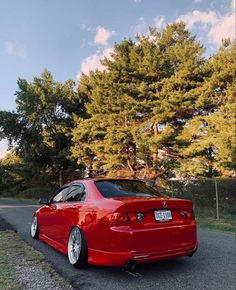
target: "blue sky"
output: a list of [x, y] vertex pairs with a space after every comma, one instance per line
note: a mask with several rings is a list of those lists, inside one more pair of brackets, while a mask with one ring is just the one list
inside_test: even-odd
[[[56, 80], [63, 81], [70, 78], [74, 79], [78, 78], [81, 72], [87, 73], [91, 69], [102, 69], [99, 59], [105, 55], [109, 56], [115, 42], [119, 42], [125, 37], [133, 37], [137, 33], [146, 33], [149, 26], [155, 26], [159, 29], [163, 29], [166, 24], [181, 19], [185, 21], [192, 32], [203, 42], [207, 49], [206, 55], [210, 55], [216, 51], [222, 37], [234, 37], [235, 33], [234, 27], [235, 21], [235, 0], [100, 0], [0, 0], [0, 110], [15, 110], [15, 98], [14, 93], [17, 89], [17, 78], [24, 78], [31, 81], [33, 76], [37, 76], [46, 68], [51, 71]], [[0, 143], [0, 152], [5, 150], [6, 144]]]

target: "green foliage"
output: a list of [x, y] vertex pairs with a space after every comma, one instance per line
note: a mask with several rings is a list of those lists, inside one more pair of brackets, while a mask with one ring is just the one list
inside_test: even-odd
[[220, 51], [206, 62], [205, 66], [209, 75], [205, 79], [202, 88], [199, 89], [200, 96], [198, 101], [200, 102], [200, 109], [197, 115], [192, 118], [186, 125], [184, 129], [178, 137], [179, 143], [179, 152], [183, 158], [180, 161], [180, 171], [193, 175], [208, 176], [216, 175], [231, 176], [235, 174], [235, 162], [236, 152], [235, 147], [236, 143], [235, 128], [235, 116], [236, 108], [235, 104], [236, 90], [236, 65], [235, 61], [236, 55], [236, 44], [231, 44], [226, 47], [221, 47]]
[[[62, 84], [55, 81], [49, 72], [45, 70], [40, 77], [35, 77], [33, 82], [29, 83], [25, 80], [21, 79], [18, 80], [19, 89], [16, 93], [16, 112], [0, 112], [0, 120], [2, 121], [0, 127], [0, 137], [7, 138], [15, 147], [16, 154], [21, 158], [23, 164], [21, 173], [24, 177], [24, 182], [30, 179], [32, 184], [38, 180], [50, 177], [55, 180], [56, 175], [60, 175], [60, 182], [62, 182], [63, 175], [67, 174], [68, 169], [71, 173], [76, 167], [76, 164], [69, 158], [71, 142], [71, 131], [74, 125], [73, 121], [72, 114], [76, 114], [83, 117], [85, 113], [84, 106], [85, 101], [74, 89], [75, 83], [70, 80]], [[26, 170], [29, 174], [23, 174]]]
[[216, 175], [225, 176], [235, 176], [235, 130], [236, 62], [236, 44], [227, 40], [223, 41], [222, 46], [216, 54], [207, 59], [203, 58], [204, 49], [201, 43], [191, 36], [183, 22], [167, 25], [162, 33], [151, 27], [148, 35], [138, 35], [135, 40], [126, 39], [115, 45], [111, 58], [105, 58], [102, 62], [106, 69], [102, 71], [91, 71], [89, 75], [82, 74], [77, 87], [71, 79], [62, 84], [54, 80], [52, 75], [46, 70], [31, 82], [19, 78], [18, 83], [19, 88], [16, 94], [16, 112], [0, 111], [0, 139], [7, 138], [14, 148], [16, 156], [20, 158], [11, 169], [1, 162], [0, 171], [3, 183], [12, 178], [22, 183], [37, 183], [37, 180], [55, 180], [58, 174], [62, 183], [62, 174], [72, 180], [77, 174], [82, 175], [85, 168], [97, 175], [122, 175], [153, 179], [163, 177], [210, 176]]
[[89, 167], [95, 169], [99, 167], [111, 171], [127, 170], [126, 174], [156, 177], [160, 174], [171, 174], [178, 164], [178, 136], [184, 128], [186, 123], [201, 109], [194, 104], [198, 101], [199, 95], [198, 91], [201, 88], [208, 73], [203, 57], [204, 50], [200, 43], [185, 29], [184, 22], [168, 25], [162, 33], [151, 28], [148, 36], [138, 36], [137, 42], [127, 39], [115, 45], [111, 60], [105, 59], [102, 64], [106, 66], [106, 71], [101, 72], [97, 71], [91, 72], [89, 76], [82, 76], [79, 89], [90, 100], [86, 107], [89, 117], [86, 121], [78, 123], [73, 131], [73, 138], [74, 144], [71, 149], [74, 157], [79, 157], [79, 162], [89, 162]]

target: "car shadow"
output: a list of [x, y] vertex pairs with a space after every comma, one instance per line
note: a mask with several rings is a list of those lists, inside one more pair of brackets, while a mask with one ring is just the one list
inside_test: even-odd
[[91, 272], [95, 272], [104, 275], [104, 272], [106, 275], [108, 279], [109, 275], [113, 280], [115, 276], [118, 278], [122, 277], [123, 280], [125, 276], [131, 276], [135, 278], [152, 275], [155, 274], [155, 275], [166, 274], [170, 275], [172, 271], [173, 272], [179, 271], [182, 272], [188, 269], [191, 263], [191, 259], [188, 257], [183, 257], [179, 258], [166, 260], [147, 263], [142, 264], [138, 264], [135, 268], [131, 270], [124, 267], [105, 267], [101, 266], [89, 265], [85, 268]]

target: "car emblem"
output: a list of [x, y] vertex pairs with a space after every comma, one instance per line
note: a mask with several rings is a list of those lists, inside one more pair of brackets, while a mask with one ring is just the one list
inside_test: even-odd
[[166, 201], [163, 201], [162, 204], [164, 208], [167, 208], [168, 206]]

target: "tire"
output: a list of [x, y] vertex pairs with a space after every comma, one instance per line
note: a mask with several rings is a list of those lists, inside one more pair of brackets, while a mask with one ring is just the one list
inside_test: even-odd
[[69, 236], [68, 243], [68, 259], [71, 265], [72, 265], [77, 268], [81, 268], [87, 265], [88, 259], [87, 245], [86, 240], [83, 233], [78, 227], [74, 227], [71, 231]]
[[32, 219], [31, 226], [31, 237], [35, 239], [38, 239], [39, 235], [38, 219], [37, 218], [35, 214]]

